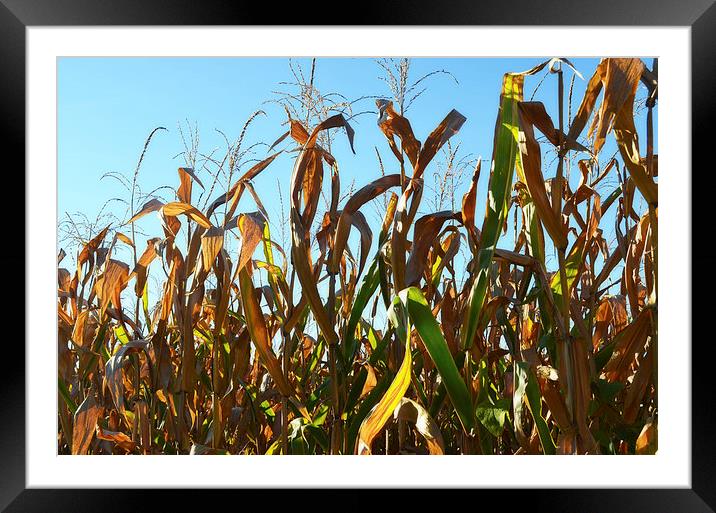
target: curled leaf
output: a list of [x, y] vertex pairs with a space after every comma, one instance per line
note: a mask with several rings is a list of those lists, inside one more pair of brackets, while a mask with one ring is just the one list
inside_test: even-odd
[[429, 453], [442, 455], [445, 451], [442, 435], [436, 423], [425, 409], [417, 402], [403, 396], [393, 412], [393, 419], [408, 421], [415, 425], [416, 430], [423, 436], [427, 444]]
[[183, 214], [193, 220], [202, 227], [207, 229], [211, 228], [211, 223], [208, 218], [197, 209], [189, 204], [181, 202], [171, 202], [173, 203], [168, 203], [161, 208], [163, 214], [168, 217], [175, 217]]

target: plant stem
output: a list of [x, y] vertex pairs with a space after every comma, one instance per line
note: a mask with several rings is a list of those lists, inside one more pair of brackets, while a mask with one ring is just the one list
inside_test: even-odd
[[[658, 220], [655, 204], [649, 203], [650, 238], [652, 254], [653, 280], [653, 285], [652, 296], [649, 301], [654, 307], [652, 314], [652, 340], [654, 356], [653, 371], [654, 401], [655, 405], [658, 405], [657, 399], [658, 397], [658, 308], [656, 307], [658, 294]], [[650, 177], [654, 177], [653, 162], [654, 151], [653, 144], [653, 110], [656, 100], [656, 85], [647, 100], [647, 155], [646, 159], [647, 173]], [[658, 59], [653, 59], [653, 72], [657, 77], [658, 69]]]
[[[282, 443], [285, 455], [289, 454], [288, 435], [288, 400], [287, 396], [282, 394], [282, 405], [281, 409], [282, 415]], [[289, 335], [282, 326], [283, 350], [283, 355], [282, 360], [284, 377], [288, 382], [289, 374]]]
[[[561, 302], [559, 306], [563, 322], [562, 345], [563, 349], [562, 354], [563, 363], [566, 373], [567, 408], [569, 413], [571, 422], [575, 423], [574, 390], [574, 374], [570, 330], [570, 315], [569, 304], [570, 298], [566, 272], [566, 247], [557, 248], [561, 290]], [[562, 212], [563, 174], [564, 158], [564, 142], [562, 138], [564, 127], [564, 120], [563, 113], [564, 93], [563, 72], [560, 65], [557, 75], [558, 81], [558, 103], [559, 145], [558, 149], [559, 157], [552, 200], [554, 209], [560, 220]]]
[[[339, 395], [337, 367], [337, 358], [335, 344], [329, 344], [329, 370], [330, 374], [333, 403], [333, 423], [331, 431], [331, 454], [340, 454], [341, 438], [340, 400]], [[329, 280], [328, 312], [332, 324], [334, 320], [335, 306], [335, 275], [331, 272]]]

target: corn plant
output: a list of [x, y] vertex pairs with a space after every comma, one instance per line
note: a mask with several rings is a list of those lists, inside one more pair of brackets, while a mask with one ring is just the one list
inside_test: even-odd
[[[658, 157], [654, 152], [653, 114], [658, 94], [658, 70], [635, 58], [603, 58], [594, 72], [574, 116], [565, 115], [564, 73], [576, 73], [568, 59], [554, 58], [524, 72], [505, 73], [499, 98], [489, 170], [479, 158], [471, 162], [472, 180], [458, 207], [419, 215], [426, 177], [443, 168], [433, 161], [445, 150], [454, 158], [451, 140], [467, 120], [453, 109], [427, 134], [415, 134], [403, 108], [395, 109], [392, 101], [377, 99], [377, 127], [386, 139], [385, 172], [347, 194], [342, 191], [338, 161], [322, 143], [353, 145], [354, 130], [342, 113], [297, 119], [287, 107], [287, 132], [276, 142], [289, 141], [293, 158], [286, 218], [289, 240], [279, 245], [252, 184], [270, 173], [280, 149], [238, 173], [239, 144], [227, 151], [228, 187], [199, 208], [196, 187], [204, 188], [193, 167], [179, 167], [174, 202], [151, 198], [139, 207], [132, 193], [128, 222], [107, 226], [79, 245], [75, 269], [60, 268], [65, 252], [58, 254], [58, 453], [71, 454], [638, 454], [656, 452], [658, 417], [657, 384]], [[524, 100], [524, 84], [543, 71], [542, 94], [557, 94], [557, 112], [550, 115], [542, 102]], [[638, 140], [634, 112], [639, 84], [646, 86], [646, 144]], [[139, 247], [134, 225], [150, 214], [160, 216], [161, 230]], [[377, 239], [362, 210], [378, 197], [387, 198]], [[149, 273], [162, 276], [157, 305], [150, 305]], [[481, 225], [476, 215], [478, 187], [487, 188], [487, 200]], [[239, 211], [239, 201], [248, 190], [257, 210]], [[614, 158], [599, 158], [609, 138], [618, 148]], [[566, 174], [574, 167], [580, 172], [580, 184], [573, 191]], [[120, 245], [128, 246], [133, 258], [127, 263], [116, 257]], [[606, 183], [615, 177], [613, 190], [600, 195], [596, 185]], [[319, 198], [325, 189], [327, 208], [319, 215]], [[604, 233], [615, 229], [617, 242], [611, 246]], [[550, 270], [548, 253], [557, 253], [557, 264]], [[507, 247], [505, 235], [512, 225], [514, 234]], [[542, 152], [557, 157], [546, 166]], [[345, 140], [324, 135], [345, 133]], [[361, 241], [352, 248], [351, 233]]]

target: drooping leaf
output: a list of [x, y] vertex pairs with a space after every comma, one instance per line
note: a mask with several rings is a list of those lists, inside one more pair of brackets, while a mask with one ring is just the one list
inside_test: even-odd
[[415, 166], [417, 162], [421, 144], [415, 137], [409, 121], [394, 110], [392, 101], [378, 99], [376, 103], [379, 109], [379, 114], [378, 125], [388, 139], [389, 144], [396, 157], [402, 164], [403, 160], [401, 151], [397, 147], [394, 138], [395, 134], [400, 138], [402, 151], [407, 155], [411, 165]]
[[183, 214], [191, 219], [204, 228], [207, 229], [211, 228], [211, 223], [208, 218], [197, 209], [189, 204], [181, 202], [172, 202], [164, 205], [161, 209], [163, 214], [168, 217], [175, 217]]
[[97, 422], [100, 417], [103, 410], [101, 406], [97, 404], [93, 395], [89, 394], [77, 409], [74, 415], [72, 442], [72, 455], [87, 454], [94, 435]]
[[460, 214], [450, 211], [443, 211], [425, 215], [418, 219], [415, 224], [414, 233], [414, 241], [412, 249], [406, 265], [406, 282], [408, 286], [413, 286], [418, 284], [427, 266], [428, 251], [437, 241], [438, 235], [444, 223], [450, 220], [460, 220]]
[[135, 340], [122, 345], [112, 357], [107, 362], [105, 366], [104, 387], [109, 389], [113, 401], [118, 411], [123, 414], [125, 408], [124, 401], [124, 384], [122, 371], [125, 361], [124, 357], [131, 354], [146, 350], [149, 342], [146, 340]]
[[153, 212], [160, 210], [164, 206], [163, 202], [155, 198], [151, 199], [151, 200], [144, 204], [142, 208], [126, 223], [131, 224], [147, 214]]
[[111, 259], [107, 263], [105, 270], [97, 281], [95, 286], [97, 294], [100, 299], [100, 310], [102, 314], [111, 303], [117, 309], [121, 309], [120, 295], [126, 286], [129, 278], [129, 266], [121, 261]]
[[562, 223], [560, 213], [555, 212], [549, 199], [545, 188], [543, 175], [541, 169], [541, 156], [540, 147], [535, 138], [532, 126], [533, 120], [530, 116], [537, 115], [529, 110], [532, 103], [518, 102], [519, 136], [519, 147], [521, 155], [521, 164], [524, 171], [524, 177], [534, 205], [541, 221], [558, 249], [566, 249], [567, 245], [566, 227]]
[[[385, 424], [392, 415], [408, 388], [410, 384], [412, 361], [412, 354], [410, 348], [410, 338], [406, 332], [404, 358], [392, 382], [380, 400], [373, 408], [370, 413], [360, 425], [356, 447], [356, 454], [363, 455], [371, 454], [371, 447], [373, 440], [382, 429]], [[393, 304], [397, 307], [396, 303]]]
[[224, 229], [216, 226], [211, 226], [201, 238], [202, 242], [202, 260], [204, 269], [208, 272], [212, 267], [217, 256], [222, 249], [224, 244]]
[[403, 397], [393, 412], [393, 418], [396, 420], [408, 421], [415, 425], [416, 430], [422, 435], [427, 444], [429, 454], [444, 454], [445, 448], [442, 435], [437, 424], [425, 409], [417, 402], [409, 398]]
[[281, 391], [286, 396], [292, 396], [294, 392], [293, 388], [285, 378], [279, 362], [272, 350], [271, 342], [263, 313], [258, 302], [251, 278], [246, 267], [239, 270], [239, 282], [243, 309], [250, 337], [262, 359], [263, 364]]
[[331, 262], [331, 272], [337, 272], [339, 263], [345, 249], [353, 222], [353, 217], [360, 207], [369, 201], [375, 198], [389, 189], [400, 185], [400, 175], [397, 174], [383, 176], [360, 189], [350, 197], [344, 206], [341, 212], [336, 230], [333, 254], [333, 258]]

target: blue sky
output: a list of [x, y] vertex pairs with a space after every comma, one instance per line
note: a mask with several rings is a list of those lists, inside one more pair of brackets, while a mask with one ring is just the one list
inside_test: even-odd
[[[286, 58], [60, 58], [58, 64], [58, 222], [80, 211], [92, 220], [109, 199], [130, 197], [114, 180], [101, 177], [108, 172], [118, 172], [131, 177], [148, 134], [159, 125], [169, 129], [156, 134], [146, 155], [138, 178], [145, 193], [162, 185], [178, 185], [177, 168], [186, 164], [179, 154], [184, 150], [177, 124], [198, 126], [200, 152], [219, 155], [226, 151], [224, 139], [217, 129], [235, 142], [249, 116], [260, 108], [267, 114], [256, 118], [247, 132], [245, 146], [256, 143], [272, 144], [285, 130], [286, 115], [279, 105], [267, 101], [278, 99], [275, 91], [296, 91], [295, 87], [280, 84], [293, 79]], [[417, 138], [422, 141], [453, 107], [468, 118], [454, 142], [461, 144], [459, 156], [481, 156], [485, 160], [479, 186], [476, 221], [481, 226], [501, 83], [504, 72], [526, 70], [545, 59], [489, 59], [418, 58], [411, 61], [410, 77], [412, 81], [434, 70], [447, 70], [456, 80], [439, 73], [425, 82], [427, 89], [406, 112]], [[381, 175], [374, 148], [378, 148], [389, 174], [400, 170], [376, 124], [377, 114], [368, 113], [351, 120], [355, 133], [355, 156], [350, 151], [344, 134], [338, 134], [331, 150], [340, 166], [342, 188], [347, 188], [354, 179], [356, 189]], [[323, 93], [337, 92], [352, 100], [365, 96], [391, 96], [387, 85], [378, 78], [384, 73], [373, 58], [318, 58], [315, 84]], [[269, 213], [274, 238], [280, 240], [281, 219], [277, 188], [281, 191], [286, 206], [293, 155], [282, 155], [254, 181], [257, 191]], [[585, 78], [574, 83], [574, 112], [599, 59], [573, 59], [575, 65]], [[534, 99], [543, 101], [556, 123], [556, 78], [546, 77]], [[355, 102], [353, 112], [376, 111], [373, 98]], [[526, 78], [525, 97], [529, 98], [545, 73]], [[142, 224], [150, 236], [162, 236], [157, 220], [148, 219]], [[111, 201], [104, 209], [123, 219], [126, 207]], [[256, 211], [250, 196], [246, 194], [238, 211]], [[251, 159], [266, 158], [268, 146], [256, 146]], [[606, 162], [616, 148], [609, 143], [599, 156]], [[363, 211], [371, 222], [377, 221], [376, 209], [368, 207]], [[426, 181], [440, 163], [440, 155], [427, 170]], [[614, 181], [602, 184], [604, 197], [614, 188]], [[310, 69], [310, 59], [296, 59], [306, 72]], [[457, 198], [457, 206], [469, 180], [469, 170]], [[205, 185], [211, 182], [208, 171], [198, 171]], [[574, 169], [571, 182], [576, 185], [579, 173]], [[172, 201], [172, 192], [164, 190], [163, 197]], [[429, 204], [425, 199], [421, 211], [429, 212]], [[571, 72], [564, 73], [567, 91]], [[545, 166], [550, 162], [543, 147]]]

